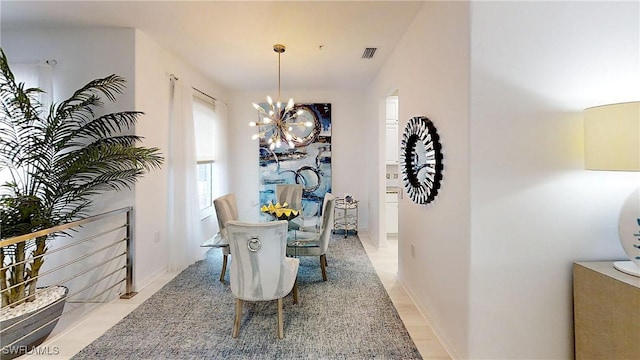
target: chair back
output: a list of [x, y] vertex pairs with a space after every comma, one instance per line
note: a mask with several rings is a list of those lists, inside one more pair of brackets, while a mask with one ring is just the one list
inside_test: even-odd
[[238, 211], [236, 199], [235, 195], [232, 193], [221, 196], [217, 198], [213, 201], [215, 209], [219, 227], [219, 231], [223, 231], [225, 228], [227, 222], [233, 220], [238, 220]]
[[276, 201], [281, 204], [286, 202], [290, 205], [288, 207], [292, 209], [302, 211], [302, 206], [303, 184], [277, 184], [276, 187]]
[[262, 223], [248, 223], [237, 221], [229, 221], [226, 225], [229, 238], [231, 252], [234, 256], [231, 266], [230, 275], [230, 288], [236, 298], [248, 301], [263, 301], [279, 299], [287, 295], [291, 290], [297, 275], [297, 261], [295, 271], [292, 271], [290, 263], [286, 261], [287, 227], [287, 220]]
[[335, 196], [330, 193], [326, 193], [323, 202], [321, 223], [320, 225], [319, 244], [321, 253], [325, 253], [328, 247], [332, 229], [334, 220]]

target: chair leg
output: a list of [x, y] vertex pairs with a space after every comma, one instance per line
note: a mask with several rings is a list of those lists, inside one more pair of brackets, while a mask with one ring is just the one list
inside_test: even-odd
[[235, 316], [234, 326], [233, 331], [233, 338], [237, 337], [239, 333], [240, 324], [242, 316], [243, 300], [239, 299], [236, 299]]
[[326, 254], [322, 254], [321, 256], [320, 254], [320, 262], [322, 274], [323, 281], [327, 281], [326, 266]]
[[293, 304], [297, 304], [298, 302], [298, 293], [297, 276], [294, 282], [293, 291]]
[[281, 339], [284, 337], [283, 315], [283, 298], [279, 298], [278, 301], [278, 338]]
[[224, 283], [226, 281], [224, 280], [226, 271], [228, 255], [227, 254], [223, 254], [223, 261], [221, 273], [220, 278], [220, 282]]

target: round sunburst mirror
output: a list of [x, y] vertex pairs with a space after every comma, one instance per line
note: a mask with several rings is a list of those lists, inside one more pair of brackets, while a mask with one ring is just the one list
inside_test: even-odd
[[405, 190], [411, 199], [418, 204], [427, 204], [435, 199], [441, 184], [443, 166], [442, 162], [443, 158], [438, 134], [434, 125], [428, 118], [421, 116], [410, 118], [405, 128], [402, 136], [401, 145], [401, 165], [402, 179]]

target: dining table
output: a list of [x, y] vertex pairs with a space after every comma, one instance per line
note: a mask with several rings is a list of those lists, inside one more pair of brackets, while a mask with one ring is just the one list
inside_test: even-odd
[[[287, 247], [294, 248], [294, 257], [297, 253], [297, 249], [302, 248], [319, 247], [318, 243], [310, 240], [317, 239], [318, 232], [314, 231], [308, 231], [309, 227], [314, 230], [315, 226], [306, 226], [304, 231], [302, 224], [311, 222], [315, 223], [315, 219], [299, 220], [293, 223], [293, 219], [288, 220], [290, 224], [296, 224], [293, 226], [290, 225], [287, 234]], [[225, 247], [229, 246], [229, 240], [226, 228], [225, 228], [203, 242], [200, 246], [203, 247]]]

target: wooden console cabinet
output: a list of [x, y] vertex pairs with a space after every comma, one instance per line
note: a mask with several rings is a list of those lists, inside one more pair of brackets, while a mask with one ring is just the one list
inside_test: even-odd
[[623, 273], [615, 269], [612, 262], [576, 262], [573, 266], [574, 324], [575, 346], [575, 358], [579, 360], [586, 359], [593, 360], [600, 359], [607, 360], [640, 359], [640, 278]]

